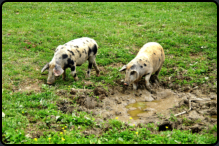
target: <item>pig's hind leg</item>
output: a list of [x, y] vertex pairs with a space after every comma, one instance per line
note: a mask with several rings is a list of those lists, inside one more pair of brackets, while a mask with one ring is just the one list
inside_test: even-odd
[[96, 75], [99, 76], [100, 75], [99, 72], [100, 72], [95, 60], [94, 60], [93, 64], [94, 68], [96, 71]]

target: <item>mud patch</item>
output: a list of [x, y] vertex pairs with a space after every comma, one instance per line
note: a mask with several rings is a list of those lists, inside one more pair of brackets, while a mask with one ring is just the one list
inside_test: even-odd
[[124, 65], [124, 64], [120, 62], [118, 63], [113, 63], [109, 65], [109, 67], [120, 68]]
[[20, 84], [18, 88], [14, 89], [15, 93], [16, 91], [19, 92], [30, 91], [41, 92], [41, 87], [39, 86], [43, 84], [43, 82], [37, 79], [35, 80], [27, 79], [25, 82]]
[[[217, 120], [215, 116], [217, 113], [217, 95], [213, 93], [206, 95], [198, 91], [200, 90], [195, 89], [193, 93], [187, 92], [179, 92], [166, 89], [162, 86], [156, 87], [153, 84], [152, 88], [158, 93], [156, 94], [152, 94], [147, 91], [143, 85], [137, 90], [133, 90], [131, 86], [125, 87], [117, 86], [113, 88], [108, 88], [108, 91], [101, 87], [97, 87], [92, 90], [85, 90], [81, 89], [77, 90], [75, 100], [77, 104], [76, 105], [69, 101], [64, 100], [57, 102], [57, 105], [60, 110], [65, 113], [71, 113], [75, 110], [80, 111], [84, 111], [98, 117], [103, 121], [107, 121], [110, 119], [119, 118], [117, 119], [130, 125], [137, 125], [144, 124], [153, 123], [159, 127], [159, 131], [162, 131], [176, 129], [186, 130], [190, 129], [194, 133], [199, 133], [205, 128], [211, 125], [217, 124]], [[208, 101], [204, 100], [194, 101], [191, 102], [191, 110], [188, 110], [190, 102], [189, 101], [190, 98], [208, 98]], [[94, 129], [86, 130], [85, 129], [84, 134], [87, 135], [96, 133], [102, 133]], [[172, 115], [177, 114], [184, 111], [188, 111], [183, 114], [176, 117]], [[120, 85], [123, 84], [122, 81], [117, 80], [116, 83]], [[76, 89], [72, 89], [71, 93]], [[93, 94], [89, 93], [93, 92]]]
[[145, 102], [137, 102], [133, 104], [129, 104], [126, 108], [132, 107], [136, 107], [137, 109], [131, 111], [129, 110], [128, 112], [135, 120], [144, 118], [145, 117], [151, 116], [156, 113], [162, 115], [162, 116], [166, 116], [168, 115], [167, 110], [174, 107], [174, 106], [178, 106], [178, 104], [181, 99], [174, 96], [174, 94], [167, 90], [168, 91], [162, 90], [164, 91], [158, 92], [158, 94], [156, 96], [152, 95], [153, 99], [155, 99], [156, 100]]

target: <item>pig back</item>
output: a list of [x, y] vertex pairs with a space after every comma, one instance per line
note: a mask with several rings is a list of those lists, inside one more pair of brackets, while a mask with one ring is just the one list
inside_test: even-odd
[[162, 67], [162, 65], [165, 59], [164, 50], [163, 52], [163, 47], [159, 44], [155, 42], [150, 42], [146, 44], [142, 47], [137, 55], [138, 56], [144, 56], [149, 59], [150, 65], [154, 66], [153, 67], [153, 73], [155, 72]]

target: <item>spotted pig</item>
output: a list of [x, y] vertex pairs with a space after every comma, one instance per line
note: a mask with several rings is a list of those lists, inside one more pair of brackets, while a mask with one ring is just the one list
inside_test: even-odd
[[71, 69], [71, 74], [77, 82], [78, 78], [76, 72], [76, 66], [81, 66], [87, 59], [88, 61], [88, 70], [86, 76], [86, 77], [90, 77], [90, 72], [93, 65], [96, 72], [97, 76], [99, 76], [99, 70], [95, 60], [98, 48], [96, 41], [90, 38], [86, 37], [82, 37], [82, 38], [75, 39], [66, 43], [67, 44], [61, 45], [60, 45], [56, 48], [53, 59], [42, 68], [41, 73], [45, 71], [47, 68], [49, 71], [47, 81], [48, 84], [53, 84], [55, 81], [55, 76], [59, 76], [62, 75], [62, 79], [65, 80], [66, 75], [65, 71], [67, 67]]
[[133, 87], [136, 91], [138, 85], [138, 81], [145, 75], [146, 89], [152, 93], [156, 93], [156, 92], [151, 90], [149, 86], [150, 86], [149, 80], [152, 74], [155, 73], [155, 82], [158, 83], [159, 83], [158, 75], [160, 71], [165, 59], [165, 55], [163, 49], [161, 45], [155, 42], [151, 42], [147, 43], [141, 48], [136, 57], [132, 60], [126, 65], [125, 65], [118, 71], [122, 71], [126, 70], [126, 72], [124, 84], [128, 86], [129, 84], [133, 83]]

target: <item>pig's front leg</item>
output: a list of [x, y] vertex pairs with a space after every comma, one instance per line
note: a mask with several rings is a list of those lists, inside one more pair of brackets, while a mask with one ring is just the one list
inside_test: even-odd
[[91, 69], [93, 64], [94, 63], [89, 60], [88, 64], [89, 62], [88, 67], [88, 68], [86, 76], [86, 78], [89, 78], [90, 76]]
[[62, 75], [62, 78], [64, 82], [66, 78], [66, 69], [64, 69], [64, 71]]
[[134, 82], [133, 85], [133, 89], [136, 90], [137, 90], [138, 82]]
[[71, 74], [76, 82], [77, 80], [78, 82], [78, 78], [76, 72], [76, 66], [74, 64], [71, 68]]
[[149, 78], [150, 80], [151, 74], [149, 74], [145, 76], [146, 88], [149, 92], [151, 92], [151, 94], [156, 94], [156, 92], [152, 90], [151, 90], [150, 85]]
[[159, 86], [159, 82], [160, 82], [157, 76], [156, 75], [155, 83], [158, 88]]

